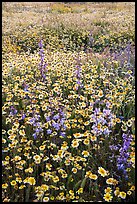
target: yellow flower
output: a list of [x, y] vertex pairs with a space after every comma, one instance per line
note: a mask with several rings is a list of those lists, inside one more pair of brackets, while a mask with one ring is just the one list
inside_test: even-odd
[[10, 140], [14, 140], [16, 136], [16, 135], [13, 134], [8, 137]]
[[89, 139], [84, 139], [83, 143], [86, 145], [89, 145], [90, 142]]
[[103, 95], [103, 91], [101, 89], [98, 94], [99, 97], [102, 97]]
[[89, 177], [92, 173], [91, 171], [87, 171], [85, 177]]
[[73, 182], [74, 180], [72, 177], [70, 181]]
[[22, 185], [18, 188], [21, 189], [22, 189], [26, 187], [25, 185]]
[[76, 168], [72, 168], [72, 172], [75, 173], [77, 173], [77, 169]]
[[20, 163], [22, 165], [23, 165], [27, 162], [25, 160], [21, 160]]
[[61, 148], [62, 150], [66, 150], [70, 147], [66, 146], [68, 145], [64, 143], [65, 144], [62, 144]]
[[7, 183], [3, 184], [2, 183], [2, 188], [5, 189], [9, 186], [8, 185]]
[[112, 200], [113, 196], [111, 194], [107, 193], [103, 195], [105, 196], [103, 197], [105, 201], [109, 202], [110, 201]]
[[73, 190], [69, 190], [69, 194], [74, 195], [74, 191]]
[[11, 157], [7, 156], [6, 155], [5, 160], [9, 160], [10, 158]]
[[112, 191], [113, 190], [109, 187], [108, 186], [105, 190], [105, 193], [111, 193]]
[[47, 129], [49, 125], [47, 124], [49, 123], [45, 123], [43, 126]]
[[70, 197], [69, 198], [73, 200], [75, 197], [74, 195], [70, 195]]
[[85, 108], [86, 107], [86, 103], [84, 102], [82, 102], [81, 105], [81, 107]]
[[21, 152], [22, 148], [18, 148], [17, 151], [20, 152]]
[[79, 146], [79, 142], [77, 140], [73, 140], [71, 145], [73, 148], [77, 148]]
[[79, 133], [74, 133], [76, 134], [73, 134], [75, 138], [79, 138], [83, 136]]
[[98, 169], [98, 173], [103, 177], [107, 176], [108, 174], [108, 173], [104, 168], [100, 167]]
[[22, 137], [21, 139], [21, 143], [26, 142], [27, 142], [27, 138], [26, 137]]
[[118, 196], [120, 192], [118, 188], [117, 190], [114, 191], [114, 195], [117, 196]]
[[119, 193], [118, 197], [122, 197], [120, 198], [124, 199], [126, 198], [126, 193], [123, 191]]
[[92, 172], [89, 176], [90, 179], [96, 180], [98, 177], [96, 174], [92, 174]]
[[[14, 125], [15, 126], [18, 128], [19, 126], [19, 122], [15, 122]], [[18, 105], [18, 104], [17, 103], [17, 105]]]
[[31, 168], [25, 169], [26, 174], [27, 173], [32, 173], [33, 172], [33, 168], [29, 167]]
[[15, 155], [14, 160], [17, 161], [21, 160], [21, 157], [20, 156], [16, 156]]
[[50, 199], [53, 200], [55, 199], [54, 196], [51, 196]]
[[91, 141], [96, 141], [97, 139], [97, 137], [95, 136], [91, 136]]
[[4, 165], [8, 165], [9, 163], [9, 161], [2, 161], [3, 166]]
[[135, 185], [131, 186], [130, 190], [133, 191], [135, 191], [135, 186], [133, 186]]
[[135, 157], [132, 157], [130, 160], [131, 162], [135, 164]]
[[36, 155], [32, 157], [34, 158], [32, 159], [37, 160], [41, 160], [41, 157], [38, 155]]
[[43, 99], [43, 95], [41, 93], [39, 96], [39, 99]]
[[71, 127], [69, 123], [67, 123], [66, 126], [69, 130]]
[[25, 130], [23, 129], [24, 130], [20, 130], [19, 133], [20, 135], [25, 136]]
[[77, 164], [77, 169], [80, 170], [82, 169], [82, 166], [78, 165]]
[[77, 122], [82, 123], [83, 121], [83, 119], [81, 118], [77, 120], [79, 121]]
[[47, 163], [46, 166], [47, 169], [50, 170], [51, 170], [52, 165], [49, 163]]
[[49, 186], [45, 184], [42, 184], [41, 187], [42, 190], [45, 191], [49, 190]]
[[[73, 128], [75, 128], [77, 126], [78, 127], [76, 123], [74, 123], [70, 126]], [[80, 137], [81, 137], [81, 136], [80, 135]]]
[[36, 195], [38, 198], [39, 200], [44, 194], [44, 192], [42, 190], [38, 190]]
[[122, 130], [122, 131], [126, 132], [128, 128], [126, 127], [128, 126], [123, 125], [121, 126]]
[[2, 134], [6, 134], [6, 132], [3, 128], [2, 130]]
[[17, 182], [21, 183], [22, 181], [21, 177], [17, 177], [16, 180]]
[[39, 159], [35, 160], [36, 165], [37, 164], [40, 164], [42, 162], [40, 161], [42, 160]]
[[3, 137], [2, 139], [2, 143], [4, 143], [5, 145], [6, 141]]
[[83, 188], [82, 187], [78, 189], [77, 193], [79, 194], [83, 193]]
[[6, 198], [2, 201], [5, 202], [10, 202], [10, 199]]
[[42, 152], [45, 148], [45, 145], [41, 146], [39, 148]]
[[62, 196], [64, 195], [64, 192], [60, 192], [59, 195]]
[[67, 178], [68, 175], [65, 173], [63, 173], [62, 176], [62, 178]]
[[15, 167], [21, 170], [24, 168], [20, 165], [18, 165]]
[[12, 130], [15, 132], [18, 128], [18, 127], [14, 125], [13, 127], [12, 125]]
[[88, 157], [89, 156], [89, 152], [87, 151], [82, 151], [82, 155], [85, 157]]
[[110, 178], [106, 180], [107, 185], [108, 184], [111, 184], [112, 186], [113, 182], [113, 178]]
[[116, 122], [119, 123], [121, 122], [120, 118], [116, 118]]
[[43, 202], [48, 202], [49, 201], [49, 197], [44, 197], [43, 200]]
[[13, 180], [10, 182], [12, 186], [14, 186], [18, 183], [14, 180]]
[[131, 127], [132, 125], [132, 120], [131, 119], [126, 122], [126, 123], [128, 127]]
[[56, 176], [52, 178], [53, 180], [53, 182], [57, 183], [59, 181], [59, 177], [57, 176]]
[[84, 124], [85, 126], [89, 125], [90, 121], [86, 121]]
[[6, 132], [10, 135], [13, 134], [13, 130], [9, 129], [11, 130], [9, 130]]
[[110, 178], [106, 180], [106, 183], [111, 185], [115, 185], [119, 183], [118, 182], [117, 180], [113, 178]]
[[127, 194], [130, 195], [133, 193], [129, 190], [128, 192], [127, 190]]
[[31, 185], [35, 185], [36, 183], [35, 178], [33, 177], [29, 177], [27, 183], [29, 183]]

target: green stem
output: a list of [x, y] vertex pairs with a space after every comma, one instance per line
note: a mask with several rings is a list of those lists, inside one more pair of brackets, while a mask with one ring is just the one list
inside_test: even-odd
[[27, 189], [26, 187], [26, 191], [25, 202], [29, 202], [29, 199], [31, 186], [29, 185]]

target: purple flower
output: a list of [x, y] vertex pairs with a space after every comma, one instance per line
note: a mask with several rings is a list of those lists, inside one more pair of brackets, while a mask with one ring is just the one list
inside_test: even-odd
[[43, 48], [43, 41], [41, 39], [39, 43], [38, 42], [39, 48]]
[[56, 130], [59, 130], [60, 129], [60, 125], [59, 124], [54, 122], [52, 125]]
[[130, 143], [132, 139], [130, 135], [123, 133], [122, 137], [123, 139], [123, 146], [120, 147], [119, 152], [120, 153], [117, 159], [117, 166], [118, 170], [122, 170], [124, 172], [122, 173], [126, 175], [127, 178], [127, 175], [126, 168], [129, 167], [129, 162], [128, 164], [127, 160], [129, 156], [128, 148], [129, 150]]
[[34, 124], [36, 119], [35, 118], [32, 118], [28, 121], [33, 124], [33, 122]]
[[[43, 67], [45, 69], [46, 68], [48, 64], [46, 62]], [[47, 71], [47, 70], [46, 69], [46, 71]]]
[[106, 107], [109, 108], [111, 104], [111, 103], [107, 101], [106, 103]]
[[64, 132], [60, 132], [60, 135], [64, 137], [66, 136], [66, 133]]
[[52, 132], [52, 130], [48, 129], [47, 132], [47, 134], [51, 134]]
[[62, 126], [63, 130], [66, 130], [67, 126], [66, 128], [66, 125], [63, 124]]
[[112, 130], [110, 130], [107, 128], [105, 128], [103, 132], [105, 135], [109, 135], [111, 131]]
[[48, 63], [44, 63], [44, 53], [43, 46], [43, 42], [41, 39], [40, 42], [38, 44], [40, 49], [39, 52], [40, 59], [39, 68], [41, 75], [41, 76], [43, 79], [44, 81], [46, 78], [46, 76], [44, 72], [46, 71], [47, 72], [46, 68], [47, 64]]
[[99, 114], [100, 110], [100, 108], [95, 108], [94, 113]]
[[12, 115], [12, 116], [16, 114], [17, 114], [17, 110], [12, 106], [11, 107], [10, 115]]
[[106, 116], [110, 115], [111, 111], [112, 110], [106, 109], [104, 109], [103, 112], [105, 116]]
[[78, 63], [76, 66], [75, 75], [77, 79], [77, 82], [76, 83], [80, 86], [76, 87], [76, 90], [78, 90], [78, 89], [83, 87], [83, 86], [80, 80], [82, 76], [81, 77], [82, 70], [80, 65], [80, 61], [81, 60], [77, 59], [77, 63]]
[[36, 133], [40, 133], [42, 130], [42, 128], [36, 128], [35, 132], [36, 130]]
[[63, 125], [65, 121], [63, 117], [60, 121], [60, 124]]
[[37, 137], [37, 134], [35, 132], [33, 135], [34, 139], [38, 138]]
[[24, 113], [22, 116], [22, 119], [25, 119], [26, 115]]
[[97, 123], [102, 123], [103, 126], [106, 122], [107, 124], [107, 121], [102, 117], [98, 118], [97, 118], [96, 122], [97, 120]]
[[59, 114], [53, 116], [53, 120], [59, 119]]
[[36, 124], [39, 128], [40, 126], [40, 122], [37, 122]]
[[108, 147], [112, 150], [116, 150], [115, 151], [119, 149], [119, 146], [117, 145], [111, 145]]
[[48, 115], [46, 118], [47, 123], [49, 120], [50, 122], [50, 117]]
[[81, 84], [80, 80], [78, 80], [77, 83], [79, 86]]

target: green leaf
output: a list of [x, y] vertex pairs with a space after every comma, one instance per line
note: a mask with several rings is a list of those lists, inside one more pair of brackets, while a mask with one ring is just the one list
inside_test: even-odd
[[77, 182], [74, 187], [75, 190], [78, 189], [79, 185], [80, 187], [81, 180]]
[[88, 178], [84, 178], [81, 184], [81, 187], [84, 189], [86, 183], [86, 179]]
[[72, 176], [71, 174], [68, 178], [68, 184], [71, 182]]
[[80, 197], [79, 202], [83, 202], [84, 200], [85, 199], [81, 198]]

